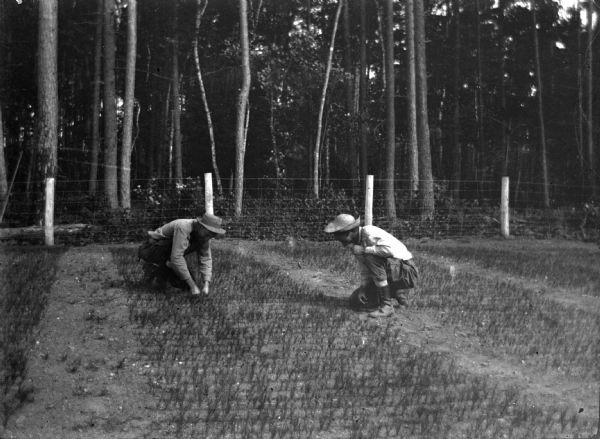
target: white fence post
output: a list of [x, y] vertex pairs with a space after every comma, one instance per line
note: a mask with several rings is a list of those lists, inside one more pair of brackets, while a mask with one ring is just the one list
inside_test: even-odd
[[365, 200], [364, 225], [372, 225], [373, 221], [373, 185], [374, 187], [373, 180], [373, 175], [366, 175], [366, 187]]
[[54, 226], [53, 222], [54, 218], [54, 210], [55, 188], [55, 178], [46, 178], [45, 183], [45, 204], [44, 227], [44, 242], [46, 246], [54, 246]]
[[509, 178], [510, 177], [506, 176], [502, 178], [501, 200], [500, 209], [500, 224], [501, 234], [504, 238], [508, 238], [510, 234], [509, 225]]
[[205, 189], [205, 212], [210, 214], [214, 214], [213, 199], [212, 173], [204, 173]]

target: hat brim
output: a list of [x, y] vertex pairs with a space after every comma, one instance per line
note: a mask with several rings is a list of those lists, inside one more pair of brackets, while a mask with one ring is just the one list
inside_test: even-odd
[[210, 231], [221, 235], [226, 233], [226, 231], [224, 229], [208, 225], [200, 220], [199, 219], [199, 223], [204, 227]]
[[335, 224], [332, 222], [327, 225], [325, 229], [326, 234], [327, 233], [335, 233], [344, 232], [352, 230], [360, 225], [360, 217], [359, 217], [352, 223], [345, 226], [339, 226]]

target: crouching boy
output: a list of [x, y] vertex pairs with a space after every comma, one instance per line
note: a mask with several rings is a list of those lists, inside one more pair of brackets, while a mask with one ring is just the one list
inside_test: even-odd
[[[187, 289], [192, 295], [209, 294], [209, 286], [212, 276], [212, 258], [210, 246], [210, 239], [225, 234], [225, 230], [221, 228], [222, 222], [221, 218], [208, 213], [199, 218], [174, 220], [153, 231], [148, 231], [149, 239], [138, 248], [138, 256], [143, 261], [144, 281], [149, 283], [155, 280], [164, 288], [167, 281], [173, 286], [180, 289]], [[198, 287], [196, 280], [190, 271], [184, 256], [194, 252], [199, 256], [200, 273], [202, 277], [202, 290]]]
[[395, 299], [401, 307], [408, 307], [408, 290], [414, 288], [418, 279], [418, 271], [413, 261], [413, 257], [405, 245], [392, 235], [380, 228], [372, 225], [360, 226], [360, 218], [356, 219], [350, 214], [340, 214], [326, 226], [325, 232], [330, 233], [345, 247], [350, 249], [359, 263], [362, 275], [362, 285], [354, 291], [350, 297], [350, 306], [358, 310], [371, 310], [369, 316], [374, 318], [391, 316], [394, 311], [393, 303]]

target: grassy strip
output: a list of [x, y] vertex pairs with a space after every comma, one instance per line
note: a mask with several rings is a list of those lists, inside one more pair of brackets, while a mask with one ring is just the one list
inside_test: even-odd
[[500, 389], [484, 379], [471, 376], [459, 370], [449, 355], [425, 352], [400, 342], [401, 331], [390, 325], [377, 325], [357, 319], [342, 301], [325, 297], [317, 291], [295, 283], [276, 268], [263, 266], [251, 258], [227, 251], [215, 251], [214, 294], [210, 300], [196, 301], [182, 294], [167, 294], [149, 291], [137, 283], [140, 274], [134, 252], [130, 249], [115, 250], [115, 257], [131, 291], [130, 316], [139, 326], [139, 335], [150, 365], [149, 382], [159, 401], [158, 409], [169, 418], [174, 435], [182, 438], [201, 437], [378, 438], [401, 437], [413, 438], [498, 437], [528, 438], [589, 431], [590, 425], [578, 425], [577, 413], [559, 407], [546, 411], [528, 404], [516, 389]]
[[0, 423], [5, 426], [9, 416], [25, 401], [32, 397], [33, 387], [25, 381], [27, 370], [27, 354], [30, 348], [34, 329], [42, 317], [47, 301], [47, 294], [56, 277], [57, 267], [57, 254], [61, 249], [19, 249], [18, 252], [6, 252], [6, 260], [11, 261], [4, 266], [0, 275], [3, 280], [0, 289], [0, 399], [1, 404]]
[[[491, 280], [467, 273], [461, 273], [453, 279], [447, 269], [417, 256], [421, 277], [414, 304], [419, 308], [434, 312], [444, 324], [460, 324], [472, 330], [484, 343], [500, 349], [544, 371], [549, 369], [589, 379], [600, 379], [597, 375], [600, 358], [600, 318], [596, 312], [579, 309], [552, 301], [535, 291], [519, 288], [510, 283]], [[338, 245], [322, 244], [298, 244], [292, 247], [283, 244], [263, 244], [263, 251], [272, 251], [295, 259], [305, 265], [317, 269], [330, 266], [332, 271], [358, 282], [357, 265], [353, 257]], [[567, 267], [560, 267], [558, 271], [565, 271]], [[540, 270], [548, 267], [542, 264]]]
[[415, 243], [416, 253], [420, 250], [443, 256], [451, 257], [459, 262], [471, 262], [476, 261], [481, 267], [502, 271], [510, 274], [543, 281], [553, 287], [572, 288], [580, 289], [582, 293], [595, 296], [600, 296], [600, 253], [596, 248], [552, 247], [545, 247], [538, 246], [533, 250], [526, 247], [514, 247], [510, 248], [496, 247], [492, 248], [486, 247], [443, 242], [429, 243]]

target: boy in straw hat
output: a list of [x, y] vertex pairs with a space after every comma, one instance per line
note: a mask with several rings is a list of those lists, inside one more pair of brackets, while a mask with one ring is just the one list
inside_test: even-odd
[[353, 292], [350, 298], [350, 305], [354, 308], [362, 310], [376, 309], [368, 315], [375, 318], [389, 316], [394, 313], [393, 298], [403, 307], [408, 306], [407, 290], [414, 287], [418, 279], [418, 271], [412, 260], [412, 255], [403, 243], [387, 232], [382, 229], [372, 225], [360, 226], [360, 217], [356, 219], [350, 214], [340, 214], [326, 226], [325, 233], [332, 233], [335, 238], [352, 251], [360, 265], [363, 279], [360, 287]]
[[[174, 287], [182, 289], [189, 289], [192, 295], [197, 296], [201, 294], [208, 295], [212, 274], [212, 259], [210, 247], [210, 240], [215, 237], [224, 235], [225, 231], [222, 227], [222, 219], [209, 213], [205, 213], [202, 217], [193, 219], [177, 219], [166, 224], [153, 231], [148, 232], [149, 240], [140, 246], [138, 253], [139, 258], [144, 262], [144, 278], [145, 282], [152, 282], [155, 278], [163, 287], [168, 280]], [[197, 251], [200, 264], [200, 272], [202, 276], [202, 289], [199, 288], [194, 277], [188, 267], [184, 256]]]

